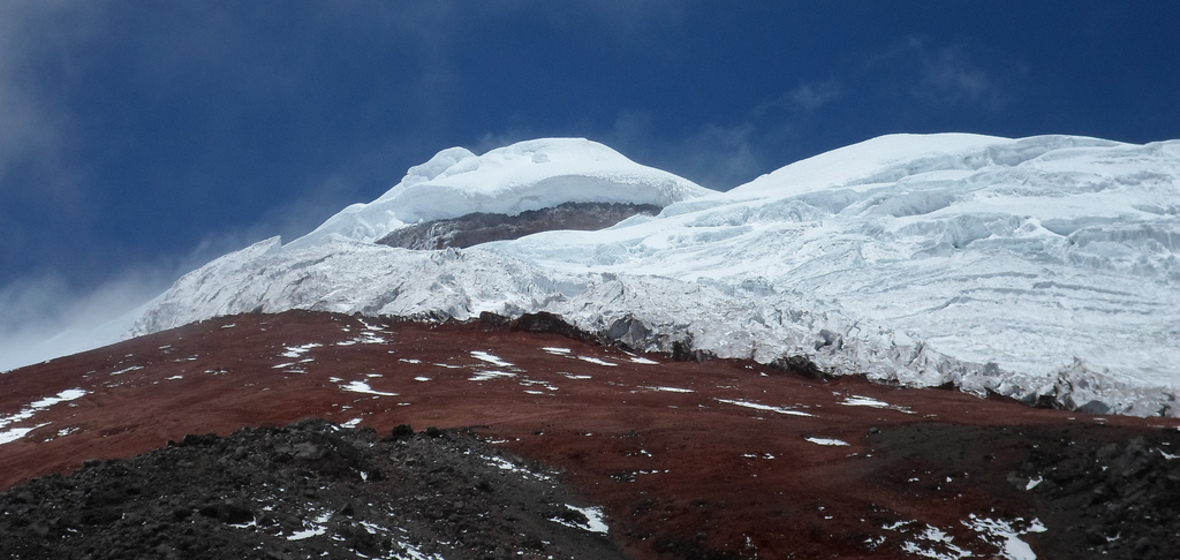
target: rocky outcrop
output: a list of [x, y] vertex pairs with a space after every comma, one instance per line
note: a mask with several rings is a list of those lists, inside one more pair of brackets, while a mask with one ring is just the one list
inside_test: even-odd
[[45, 477], [0, 494], [0, 556], [14, 558], [92, 558], [145, 557], [169, 559], [358, 557], [478, 559], [559, 558], [622, 558], [621, 554], [605, 535], [590, 530], [589, 520], [554, 475], [494, 449], [465, 432], [431, 429], [417, 434], [403, 425], [383, 439], [371, 429], [345, 429], [321, 420], [308, 420], [283, 428], [245, 428], [228, 437], [190, 435], [164, 449], [122, 461], [93, 461], [73, 475]]
[[590, 203], [566, 203], [553, 207], [522, 212], [516, 215], [485, 213], [472, 213], [457, 218], [424, 222], [397, 229], [378, 240], [379, 244], [418, 250], [435, 250], [449, 248], [464, 248], [492, 241], [509, 240], [544, 231], [557, 230], [598, 230], [608, 227], [637, 214], [658, 214], [661, 207], [648, 204]]
[[1013, 484], [1029, 489], [1042, 503], [1046, 522], [1062, 528], [1065, 537], [1045, 542], [1052, 557], [1071, 558], [1099, 557], [1112, 559], [1161, 560], [1174, 557], [1175, 550], [1170, 544], [1180, 533], [1180, 438], [1162, 430], [1128, 438], [1081, 438], [1064, 437], [1036, 447], [1022, 468], [1008, 477]]

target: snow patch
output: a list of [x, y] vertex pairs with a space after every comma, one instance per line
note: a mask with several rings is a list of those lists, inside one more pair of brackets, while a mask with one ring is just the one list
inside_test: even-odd
[[353, 381], [346, 385], [339, 387], [344, 391], [369, 394], [384, 396], [398, 396], [397, 393], [377, 391], [371, 388], [366, 382], [357, 380], [359, 381]]
[[498, 367], [514, 367], [513, 363], [508, 362], [497, 356], [488, 352], [480, 351], [471, 351], [470, 354], [473, 358], [489, 363]]
[[[1019, 518], [1012, 522], [1008, 521], [984, 518], [972, 514], [969, 521], [964, 521], [963, 524], [980, 534], [982, 538], [1000, 549], [1001, 556], [1008, 560], [1036, 560], [1037, 557], [1029, 545], [1020, 538], [1023, 534], [1032, 533], [1039, 533], [1048, 530], [1037, 518], [1029, 523], [1025, 523]], [[1017, 529], [1013, 525], [1025, 525], [1024, 529]]]
[[581, 524], [557, 517], [551, 519], [551, 521], [570, 527], [594, 533], [607, 534], [610, 528], [605, 523], [603, 513], [601, 507], [589, 507], [583, 508], [567, 504], [566, 507], [583, 515], [587, 521]]
[[515, 377], [516, 373], [496, 370], [480, 370], [475, 373], [477, 374], [467, 379], [470, 381], [479, 382], [499, 378], [508, 378]]
[[780, 414], [809, 417], [813, 417], [814, 415], [804, 412], [783, 407], [778, 407], [745, 401], [724, 399], [715, 398], [716, 401], [737, 406], [759, 410], [775, 412]]
[[974, 556], [972, 552], [959, 547], [953, 544], [953, 537], [936, 527], [927, 525], [921, 534], [915, 536], [920, 541], [924, 541], [923, 545], [910, 541], [903, 543], [902, 548], [905, 552], [916, 555], [937, 560], [957, 560]]
[[611, 367], [616, 367], [619, 365], [614, 363], [603, 360], [598, 358], [587, 356], [583, 356], [579, 355], [576, 359], [597, 365]]
[[830, 438], [808, 437], [803, 438], [809, 442], [819, 445], [826, 446], [849, 446], [849, 443], [839, 439]]
[[305, 528], [287, 537], [287, 540], [292, 541], [301, 540], [325, 534], [327, 530], [326, 524], [331, 518], [331, 512], [325, 512], [317, 516], [311, 523], [304, 521]]
[[890, 404], [886, 402], [868, 397], [857, 395], [852, 395], [847, 397], [842, 401], [837, 403], [846, 406], [859, 406], [875, 408], [896, 410], [908, 414], [915, 414], [915, 412], [909, 408]]
[[681, 388], [676, 387], [656, 386], [639, 386], [639, 388], [644, 389], [655, 391], [663, 392], [684, 393], [694, 393], [695, 391], [691, 389]]
[[294, 359], [298, 359], [300, 358], [309, 351], [314, 348], [322, 347], [324, 345], [320, 343], [309, 343], [304, 345], [294, 346], [285, 346], [283, 351], [280, 355], [287, 358]]
[[27, 428], [12, 428], [5, 431], [0, 431], [0, 445], [13, 442], [22, 438], [32, 431], [44, 426], [48, 425], [48, 422]]
[[75, 400], [89, 393], [81, 388], [73, 388], [64, 390], [53, 396], [43, 398], [33, 402], [21, 408], [19, 412], [6, 416], [0, 416], [0, 439], [0, 444], [9, 443], [20, 439], [35, 429], [48, 425], [48, 423], [44, 423], [28, 428], [12, 428], [3, 430], [12, 424], [28, 420], [34, 417], [36, 413], [60, 403]]

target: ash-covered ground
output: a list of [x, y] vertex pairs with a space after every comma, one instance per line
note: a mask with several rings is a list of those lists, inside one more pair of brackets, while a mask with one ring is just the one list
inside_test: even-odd
[[1026, 480], [1025, 486], [1044, 504], [1046, 522], [1061, 528], [1062, 534], [1045, 545], [1049, 558], [1098, 558], [1124, 560], [1168, 560], [1180, 557], [1180, 434], [1171, 430], [1137, 435], [1128, 439], [1074, 439], [1062, 437], [1036, 447], [1020, 470], [1012, 475], [1016, 484]]
[[0, 493], [0, 556], [7, 558], [97, 559], [102, 558], [216, 559], [230, 558], [549, 559], [584, 558], [622, 558], [595, 509], [576, 507], [579, 503], [554, 473], [492, 448], [464, 431], [429, 429], [416, 435], [406, 426], [381, 439], [372, 429], [348, 429], [320, 420], [305, 420], [283, 428], [245, 428], [228, 437], [191, 435], [162, 449], [127, 460], [94, 461], [72, 475], [42, 477]]
[[[0, 521], [0, 558], [498, 558], [633, 558], [639, 560], [822, 558], [893, 560], [920, 558], [1173, 559], [1180, 530], [1180, 420], [1137, 418], [1028, 407], [1004, 398], [981, 399], [960, 392], [889, 387], [853, 377], [831, 379], [747, 361], [637, 354], [600, 344], [556, 321], [427, 324], [309, 312], [247, 314], [196, 324], [0, 375]], [[397, 425], [442, 427], [430, 434], [391, 439]], [[307, 417], [356, 427], [336, 429], [320, 421], [274, 430]], [[599, 506], [610, 532], [599, 531], [588, 505]]]
[[[554, 559], [605, 559], [626, 557], [609, 538], [599, 508], [579, 507], [579, 499], [561, 483], [559, 473], [489, 446], [468, 430], [427, 430], [416, 434], [404, 424], [383, 438], [369, 428], [350, 429], [322, 420], [304, 420], [283, 428], [245, 428], [227, 437], [191, 435], [162, 449], [127, 460], [93, 461], [72, 474], [43, 476], [0, 493], [0, 556], [7, 558], [99, 559], [103, 558], [202, 559], [223, 558]], [[1013, 518], [1008, 508], [1022, 500], [1033, 517], [1000, 522], [981, 515], [945, 532], [913, 521], [883, 523], [893, 539], [869, 536], [859, 547], [865, 556], [955, 558], [971, 555], [954, 540], [971, 532], [985, 534], [1002, 558], [1097, 558], [1159, 560], [1174, 558], [1174, 544], [1180, 536], [1180, 454], [1180, 433], [1161, 430], [1125, 439], [1121, 430], [1090, 426], [1055, 429], [1045, 427], [985, 428], [929, 422], [873, 432], [868, 438], [874, 451], [890, 457], [884, 473], [913, 475], [904, 481], [915, 502], [938, 502], [951, 489], [971, 491], [952, 482], [957, 477], [973, 478], [995, 494], [994, 518]], [[688, 539], [654, 541], [662, 556], [672, 558], [758, 558], [756, 552], [720, 551], [707, 545], [708, 534]], [[907, 547], [879, 546], [899, 537], [911, 543]], [[883, 476], [881, 486], [902, 484], [900, 476]]]

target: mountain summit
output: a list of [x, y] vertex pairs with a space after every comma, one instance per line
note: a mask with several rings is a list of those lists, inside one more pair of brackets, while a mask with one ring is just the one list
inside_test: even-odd
[[515, 214], [570, 203], [596, 202], [657, 205], [662, 206], [712, 192], [687, 180], [669, 173], [637, 164], [604, 145], [583, 139], [554, 138], [527, 141], [492, 150], [479, 157], [461, 146], [443, 150], [425, 163], [410, 168], [403, 179], [386, 193], [370, 203], [350, 205], [309, 234], [289, 244], [291, 248], [306, 247], [334, 234], [361, 241], [376, 241], [392, 231], [416, 222], [454, 218], [474, 213]]
[[[800, 161], [724, 193], [711, 192], [669, 173], [638, 165], [606, 147], [586, 140], [552, 139], [524, 142], [476, 156], [462, 147], [442, 151], [374, 202], [348, 207], [308, 235], [284, 246], [277, 237], [223, 257], [179, 279], [138, 321], [130, 335], [141, 335], [221, 315], [301, 309], [431, 319], [471, 319], [486, 311], [513, 317], [542, 311], [557, 315], [577, 327], [642, 351], [688, 348], [723, 357], [808, 361], [830, 375], [863, 374], [874, 380], [913, 386], [951, 385], [978, 395], [997, 393], [1032, 402], [1105, 413], [1180, 416], [1174, 402], [1180, 389], [1180, 269], [1176, 257], [1180, 228], [1180, 141], [1135, 145], [1085, 137], [1051, 136], [1011, 139], [965, 134], [884, 136]], [[418, 223], [479, 213], [510, 216], [577, 201], [662, 206], [658, 215], [638, 215], [598, 231], [549, 231], [462, 249], [412, 250], [374, 243], [387, 234]]]

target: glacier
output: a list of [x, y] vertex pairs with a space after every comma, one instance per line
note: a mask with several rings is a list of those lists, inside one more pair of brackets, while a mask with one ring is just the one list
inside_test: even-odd
[[634, 163], [609, 147], [583, 139], [538, 139], [496, 149], [478, 157], [462, 146], [443, 150], [425, 163], [410, 168], [405, 177], [385, 194], [370, 203], [351, 205], [308, 234], [288, 244], [292, 248], [309, 246], [333, 234], [366, 241], [376, 241], [396, 228], [419, 222], [455, 218], [476, 212], [517, 215], [525, 211], [551, 207], [568, 202], [593, 202], [665, 205], [711, 192], [676, 175]]
[[[225, 314], [296, 309], [414, 317], [425, 320], [470, 319], [486, 311], [511, 316], [544, 311], [559, 315], [575, 326], [643, 350], [668, 352], [676, 343], [728, 358], [748, 358], [764, 363], [802, 356], [833, 375], [861, 374], [880, 382], [919, 387], [951, 385], [981, 396], [992, 393], [1096, 413], [1180, 416], [1180, 270], [1176, 259], [1180, 230], [1180, 140], [1137, 145], [1084, 137], [1054, 135], [1017, 139], [950, 133], [880, 137], [797, 162], [725, 192], [710, 191], [672, 174], [635, 163], [607, 147], [584, 139], [539, 139], [475, 155], [462, 148], [445, 149], [375, 201], [347, 207], [313, 232], [285, 245], [276, 237], [227, 255], [181, 278], [140, 317], [127, 336], [137, 336]], [[375, 244], [376, 239], [406, 224], [479, 212], [517, 213], [567, 202], [622, 202], [664, 206], [659, 216], [636, 216], [600, 231], [552, 231], [460, 249], [416, 251]]]

